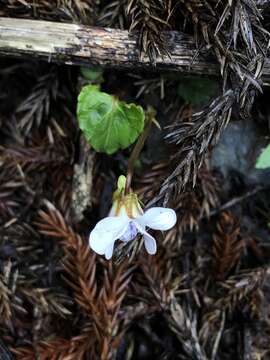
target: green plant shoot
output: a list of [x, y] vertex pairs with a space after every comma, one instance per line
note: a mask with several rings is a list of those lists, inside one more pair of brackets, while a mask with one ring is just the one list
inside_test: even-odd
[[99, 84], [103, 82], [103, 72], [102, 68], [98, 67], [81, 67], [80, 70], [81, 74], [85, 79], [90, 81], [92, 83], [97, 83]]

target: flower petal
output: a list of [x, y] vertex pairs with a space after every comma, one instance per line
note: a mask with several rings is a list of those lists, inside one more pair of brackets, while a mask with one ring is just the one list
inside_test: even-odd
[[155, 254], [157, 250], [156, 239], [146, 232], [144, 224], [142, 220], [142, 217], [135, 219], [133, 222], [137, 228], [137, 229], [143, 236], [144, 241], [144, 245], [146, 249], [147, 252], [151, 255]]
[[138, 230], [136, 224], [132, 221], [130, 221], [128, 226], [125, 232], [120, 238], [120, 240], [124, 242], [128, 242], [132, 240], [137, 236]]
[[[94, 229], [90, 232], [89, 243], [90, 247], [97, 253], [101, 255], [105, 254], [107, 248], [113, 246], [114, 242], [125, 233], [130, 221], [128, 217], [106, 217], [97, 223]], [[109, 249], [108, 252], [109, 255]]]
[[139, 233], [143, 234], [143, 235], [148, 233], [145, 231], [145, 227], [144, 222], [142, 218], [144, 217], [141, 216], [137, 218], [132, 220], [132, 222], [136, 227]]
[[154, 237], [153, 237], [147, 233], [145, 233], [144, 236], [144, 243], [146, 250], [149, 253], [147, 254], [154, 255], [156, 253], [157, 249], [156, 241]]
[[144, 215], [141, 217], [140, 222], [141, 223], [143, 222], [145, 226], [155, 230], [167, 230], [173, 227], [176, 223], [177, 219], [175, 211], [173, 209], [160, 207], [153, 207], [146, 211]]
[[106, 248], [105, 253], [105, 257], [107, 260], [111, 259], [113, 252], [114, 246], [114, 242], [113, 242]]

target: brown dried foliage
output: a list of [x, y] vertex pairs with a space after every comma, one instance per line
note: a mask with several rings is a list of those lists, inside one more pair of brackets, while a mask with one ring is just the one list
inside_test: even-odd
[[217, 279], [223, 279], [237, 263], [241, 256], [243, 249], [244, 244], [241, 238], [240, 229], [240, 224], [239, 219], [235, 218], [232, 213], [226, 212], [221, 213], [219, 222], [217, 224], [217, 230], [213, 237], [213, 254], [215, 259], [214, 272]]
[[171, 3], [168, 1], [161, 2], [157, 0], [152, 0], [148, 1], [142, 0], [129, 0], [127, 5], [126, 12], [131, 18], [129, 31], [133, 31], [135, 29], [139, 29], [139, 46], [141, 54], [146, 53], [150, 59], [151, 62], [155, 64], [157, 56], [168, 54], [167, 46], [161, 32], [168, 27], [168, 21], [171, 11]]
[[264, 28], [261, 22], [261, 14], [254, 1], [233, 1], [217, 3], [213, 1], [207, 2], [198, 0], [194, 1], [181, 1], [180, 9], [193, 24], [196, 38], [210, 48], [220, 64], [221, 74], [223, 78], [223, 95], [214, 100], [207, 109], [193, 115], [192, 123], [178, 123], [171, 129], [167, 139], [180, 147], [177, 156], [177, 164], [175, 169], [162, 185], [161, 192], [173, 195], [175, 191], [181, 191], [189, 181], [195, 183], [197, 176], [197, 172], [208, 149], [216, 143], [222, 131], [226, 126], [230, 119], [233, 105], [237, 105], [239, 114], [245, 117], [249, 116], [250, 111], [256, 92], [261, 91], [261, 85], [260, 78], [267, 52], [269, 38], [269, 34]]
[[[174, 228], [168, 231], [164, 240], [164, 244], [172, 246], [175, 245], [180, 246], [183, 232], [197, 230], [201, 219], [210, 215], [210, 209], [218, 207], [219, 203], [220, 183], [217, 177], [209, 170], [209, 165], [206, 161], [199, 172], [199, 178], [195, 188], [188, 186], [185, 191], [186, 192], [176, 194], [174, 199], [170, 202], [170, 206], [176, 210], [178, 219], [177, 224]], [[136, 190], [140, 198], [144, 199], [146, 207], [152, 206], [160, 201], [162, 197], [159, 191], [161, 185], [164, 178], [170, 169], [170, 166], [166, 163], [161, 162], [160, 164], [155, 165], [140, 178], [137, 185]]]
[[[64, 267], [68, 275], [66, 280], [73, 290], [77, 303], [82, 307], [89, 319], [93, 322], [89, 329], [89, 334], [95, 334], [93, 343], [89, 344], [88, 336], [85, 339], [88, 345], [84, 346], [86, 351], [95, 347], [95, 341], [99, 349], [100, 359], [107, 359], [113, 351], [114, 347], [117, 342], [117, 332], [119, 325], [118, 313], [122, 302], [126, 295], [131, 277], [132, 269], [127, 261], [122, 263], [119, 267], [115, 268], [111, 262], [108, 264], [103, 261], [103, 285], [100, 289], [98, 286], [96, 272], [96, 255], [90, 251], [88, 244], [84, 243], [81, 237], [72, 230], [67, 224], [59, 212], [50, 204], [48, 204], [48, 213], [41, 211], [40, 213], [41, 221], [38, 225], [42, 234], [46, 236], [51, 236], [57, 238], [61, 238], [66, 255], [64, 262]], [[79, 355], [75, 354], [74, 359]], [[65, 355], [61, 355], [63, 359]]]
[[[12, 359], [7, 346], [18, 359], [125, 359], [175, 359], [176, 354], [183, 359], [233, 359], [243, 355], [244, 359], [267, 359], [269, 355], [269, 246], [265, 239], [244, 236], [242, 232], [242, 218], [236, 216], [234, 211], [221, 213], [217, 218], [211, 214], [219, 214], [220, 185], [205, 161], [207, 151], [215, 144], [231, 117], [232, 106], [237, 105], [242, 114], [247, 113], [255, 92], [260, 89], [260, 77], [266, 50], [267, 35], [261, 24], [260, 13], [252, 0], [227, 1], [132, 1], [127, 0], [119, 2], [101, 2], [101, 23], [140, 31], [140, 48], [153, 59], [169, 50], [163, 41], [161, 31], [171, 28], [183, 30], [185, 23], [193, 29], [198, 41], [199, 48], [205, 45], [215, 54], [220, 63], [223, 80], [223, 94], [200, 112], [191, 116], [190, 107], [173, 106], [174, 122], [167, 137], [172, 154], [137, 178], [136, 188], [142, 201], [148, 206], [162, 202], [176, 209], [179, 220], [176, 227], [164, 234], [152, 234], [157, 238], [159, 253], [154, 257], [147, 256], [140, 244], [129, 260], [126, 256], [107, 262], [89, 250], [86, 238], [97, 220], [106, 215], [108, 202], [114, 185], [112, 179], [127, 165], [120, 154], [110, 158], [94, 156], [83, 169], [98, 165], [87, 193], [93, 197], [92, 208], [85, 205], [78, 220], [71, 215], [71, 203], [74, 199], [73, 178], [78, 160], [78, 126], [75, 121], [76, 85], [71, 79], [78, 79], [76, 70], [29, 62], [6, 63], [0, 69], [2, 92], [0, 131], [1, 140], [0, 155], [0, 312], [1, 318], [0, 341], [0, 356]], [[37, 2], [5, 0], [0, 3], [0, 15], [94, 24], [97, 3], [88, 1]], [[128, 96], [137, 93], [141, 101], [148, 104], [148, 96], [158, 90], [164, 103], [173, 83], [159, 78], [145, 82], [138, 81], [139, 90], [130, 83]], [[249, 212], [240, 201], [238, 207], [250, 222]], [[108, 86], [109, 92], [116, 75], [108, 71]], [[266, 222], [256, 218], [265, 234], [269, 235]], [[172, 107], [169, 101], [165, 108]], [[253, 199], [248, 200], [253, 208]]]
[[99, 17], [97, 23], [102, 26], [109, 27], [114, 27], [122, 29], [126, 28], [127, 26], [128, 19], [127, 18], [126, 8], [128, 3], [128, 0], [116, 0], [114, 1], [110, 1], [102, 6], [101, 7]]
[[232, 312], [237, 306], [242, 305], [246, 302], [248, 304], [250, 299], [252, 304], [252, 297], [255, 293], [263, 288], [264, 283], [269, 275], [269, 268], [259, 268], [252, 271], [247, 271], [237, 274], [239, 275], [232, 276], [227, 280], [220, 284], [224, 290], [223, 297], [217, 300], [216, 306], [226, 309]]
[[182, 279], [176, 277], [173, 273], [173, 266], [172, 259], [168, 257], [165, 251], [160, 250], [159, 254], [155, 257], [146, 256], [141, 256], [141, 268], [146, 279], [148, 283], [149, 288], [151, 292], [150, 298], [154, 296], [157, 303], [161, 310], [166, 311], [170, 305], [175, 291], [179, 286]]
[[67, 0], [39, 0], [35, 2], [27, 0], [3, 0], [0, 5], [0, 16], [8, 16], [28, 18], [36, 18], [55, 21], [69, 21], [91, 25], [95, 23], [97, 8], [97, 2], [94, 0], [75, 0], [71, 1]]
[[230, 121], [234, 96], [232, 90], [228, 90], [224, 95], [213, 101], [207, 109], [199, 113], [194, 114], [191, 122], [185, 122], [173, 125], [170, 132], [167, 136], [167, 140], [171, 143], [176, 145], [179, 149], [175, 156], [175, 158], [178, 164], [175, 169], [163, 183], [160, 190], [160, 197], [163, 198], [166, 204], [168, 198], [173, 198], [178, 193], [182, 191], [189, 181], [194, 187], [198, 175], [198, 171], [202, 165], [209, 148], [217, 143], [222, 131]]

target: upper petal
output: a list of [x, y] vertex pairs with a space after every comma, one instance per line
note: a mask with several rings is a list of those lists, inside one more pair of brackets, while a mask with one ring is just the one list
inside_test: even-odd
[[[89, 243], [90, 247], [97, 253], [101, 255], [105, 254], [107, 248], [111, 248], [115, 240], [122, 236], [122, 235], [126, 230], [128, 226], [130, 220], [126, 217], [106, 217], [97, 223], [94, 229], [90, 232]], [[109, 249], [108, 252], [109, 254]]]
[[167, 230], [171, 228], [176, 224], [177, 218], [175, 211], [173, 209], [160, 207], [153, 207], [146, 211], [144, 215], [140, 218], [140, 223], [144, 222], [144, 225], [155, 230]]

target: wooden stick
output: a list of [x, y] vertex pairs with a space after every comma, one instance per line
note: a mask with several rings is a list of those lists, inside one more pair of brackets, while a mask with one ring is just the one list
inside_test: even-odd
[[[140, 58], [139, 51], [137, 45], [137, 36], [129, 34], [128, 31], [115, 29], [91, 27], [67, 23], [61, 23], [44, 21], [8, 18], [0, 18], [0, 55], [4, 56], [21, 57], [34, 57], [54, 62], [74, 65], [89, 65], [91, 64], [112, 67], [133, 69], [131, 68], [137, 68], [178, 71], [188, 73], [210, 75], [219, 75], [219, 66], [206, 50], [200, 52], [199, 57], [193, 38], [179, 32], [172, 31], [163, 33], [170, 49], [171, 57], [166, 56], [157, 58], [156, 66], [152, 65], [146, 56]], [[270, 62], [267, 60], [263, 71], [264, 79], [270, 79]]]

